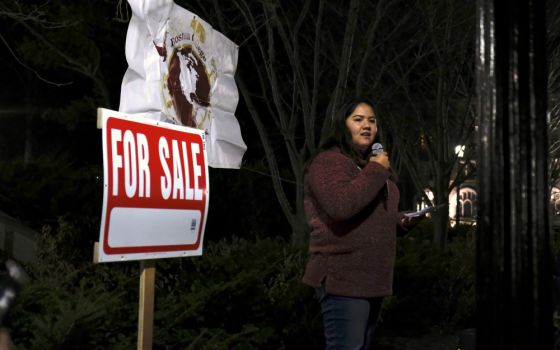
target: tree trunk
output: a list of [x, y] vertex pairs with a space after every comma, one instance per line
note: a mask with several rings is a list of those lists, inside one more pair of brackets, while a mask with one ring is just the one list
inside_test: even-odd
[[[33, 153], [32, 144], [33, 146], [33, 119], [35, 111], [35, 105], [34, 101], [35, 95], [35, 84], [26, 83], [26, 107], [24, 111], [25, 115], [25, 120], [24, 149], [24, 153], [23, 158], [24, 164], [29, 164], [31, 161]], [[30, 82], [33, 78], [33, 77], [30, 71], [26, 71], [26, 75], [25, 75], [27, 82]]]
[[553, 291], [550, 252], [549, 199], [547, 171], [547, 111], [546, 104], [545, 15], [544, 2], [518, 0], [506, 3], [487, 0], [478, 0], [477, 65], [479, 136], [478, 186], [480, 191], [477, 236], [477, 348], [494, 350], [553, 349]]
[[[446, 246], [448, 226], [449, 224], [449, 208], [447, 205], [442, 207], [435, 211], [433, 216], [434, 230], [434, 242], [438, 248], [444, 250]], [[448, 193], [446, 181], [446, 177], [436, 175], [436, 181], [434, 191], [435, 199], [434, 197], [435, 205], [446, 204], [448, 203]]]

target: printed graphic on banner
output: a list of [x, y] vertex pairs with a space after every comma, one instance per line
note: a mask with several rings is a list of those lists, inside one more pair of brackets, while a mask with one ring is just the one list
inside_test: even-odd
[[201, 255], [203, 236], [208, 206], [209, 192], [204, 134], [201, 130], [127, 116], [117, 112], [100, 109], [103, 138], [104, 178], [104, 200], [98, 252], [98, 262], [150, 259], [170, 257]]
[[225, 168], [239, 168], [246, 146], [242, 138], [238, 122], [234, 114], [239, 100], [237, 87], [234, 78], [238, 56], [238, 46], [197, 16], [169, 0], [129, 0], [133, 13], [128, 29], [126, 43], [126, 55], [129, 66], [122, 83], [119, 111], [129, 113], [141, 113], [149, 118], [204, 130], [207, 136], [207, 152], [210, 166]]

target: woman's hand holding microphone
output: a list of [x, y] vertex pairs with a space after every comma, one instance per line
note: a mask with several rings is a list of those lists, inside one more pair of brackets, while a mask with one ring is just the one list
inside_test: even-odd
[[389, 159], [388, 154], [387, 152], [383, 151], [383, 146], [379, 143], [374, 143], [372, 146], [372, 150], [369, 158], [369, 162], [376, 162], [383, 166], [384, 168], [389, 169], [390, 167], [390, 163]]

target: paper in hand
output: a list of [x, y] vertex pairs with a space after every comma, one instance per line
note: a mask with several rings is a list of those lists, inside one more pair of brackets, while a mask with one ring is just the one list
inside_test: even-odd
[[448, 204], [441, 204], [437, 206], [430, 206], [423, 209], [419, 211], [414, 212], [404, 213], [404, 216], [407, 217], [411, 218], [418, 217], [425, 215], [427, 213], [435, 211], [440, 208]]

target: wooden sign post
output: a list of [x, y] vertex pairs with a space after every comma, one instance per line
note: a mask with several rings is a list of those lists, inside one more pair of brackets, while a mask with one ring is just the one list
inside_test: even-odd
[[153, 329], [154, 302], [155, 296], [155, 260], [144, 260], [140, 262], [140, 274], [139, 303], [138, 337], [137, 350], [148, 350], [152, 349]]

